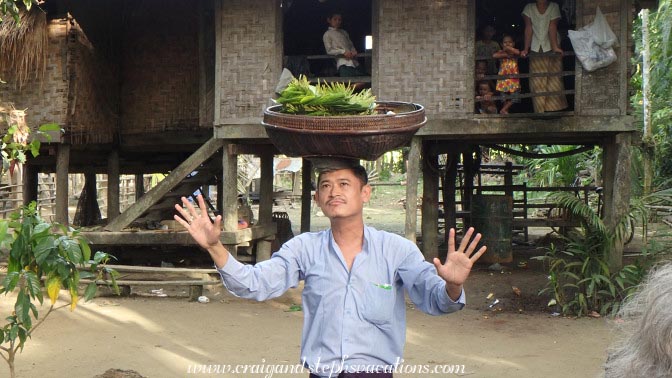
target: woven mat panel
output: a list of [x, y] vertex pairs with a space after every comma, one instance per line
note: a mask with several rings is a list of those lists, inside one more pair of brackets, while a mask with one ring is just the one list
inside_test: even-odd
[[65, 138], [72, 144], [109, 143], [113, 141], [114, 130], [118, 121], [118, 80], [113, 75], [108, 63], [98, 56], [78, 24], [74, 23], [69, 32], [68, 41], [68, 69], [71, 79], [68, 100], [69, 107], [68, 132]]
[[15, 82], [11, 76], [5, 75], [0, 76], [7, 84], [0, 85], [0, 99], [12, 102], [16, 109], [26, 109], [26, 122], [32, 128], [47, 123], [56, 123], [62, 125], [66, 124], [68, 82], [67, 78], [66, 59], [63, 53], [66, 49], [67, 37], [67, 21], [61, 20], [54, 20], [49, 22], [49, 43], [46, 74], [42, 82], [36, 79], [29, 79], [22, 88], [18, 89]]
[[472, 69], [473, 64], [466, 61], [465, 47], [468, 39], [467, 15], [468, 5], [466, 0], [420, 2], [418, 1], [386, 0], [379, 2], [378, 18], [380, 35], [379, 48], [379, 58], [377, 64], [379, 83], [378, 97], [382, 100], [408, 101], [422, 104], [426, 109], [427, 115], [463, 114], [467, 111], [465, 99], [471, 84], [466, 82], [468, 70]]
[[233, 0], [223, 2], [221, 16], [221, 61], [220, 72], [221, 78], [220, 101], [220, 117], [222, 121], [253, 117], [260, 117], [272, 94], [280, 75], [282, 51], [282, 33], [280, 29], [278, 13], [282, 11], [275, 0]]
[[619, 58], [616, 62], [604, 68], [591, 72], [583, 71], [581, 83], [581, 103], [580, 108], [583, 115], [595, 114], [600, 115], [610, 111], [614, 114], [619, 114], [620, 86], [623, 80], [628, 81], [627, 72], [620, 72], [620, 58], [621, 48], [625, 48], [633, 43], [630, 37], [625, 43], [620, 42], [621, 19], [620, 8], [621, 10], [620, 0], [601, 0], [597, 1], [582, 1], [582, 19], [577, 20], [577, 29], [593, 21], [597, 7], [599, 6], [611, 28], [619, 39], [619, 46], [614, 46], [614, 50]]
[[[121, 106], [122, 111], [121, 134], [138, 134], [172, 130], [181, 130], [198, 127], [199, 118], [198, 109], [199, 94], [198, 39], [198, 25], [197, 8], [192, 2], [175, 0], [153, 1], [130, 1], [125, 11], [126, 20], [123, 39]], [[156, 7], [160, 7], [160, 18]]]

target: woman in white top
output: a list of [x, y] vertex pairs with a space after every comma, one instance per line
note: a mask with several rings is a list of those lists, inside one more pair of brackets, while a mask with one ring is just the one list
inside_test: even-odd
[[[535, 56], [535, 53], [554, 52], [560, 54], [564, 53], [559, 44], [557, 26], [561, 16], [558, 4], [544, 0], [536, 0], [536, 2], [526, 5], [522, 13], [525, 24], [525, 43], [524, 48], [521, 52], [521, 58], [530, 55], [530, 73], [554, 73], [562, 71], [562, 56]], [[529, 78], [531, 93], [552, 92], [558, 92], [565, 91], [561, 76], [549, 76], [547, 77], [537, 77]], [[567, 108], [568, 104], [564, 94], [541, 97], [533, 97], [534, 111], [538, 113], [561, 110]]]

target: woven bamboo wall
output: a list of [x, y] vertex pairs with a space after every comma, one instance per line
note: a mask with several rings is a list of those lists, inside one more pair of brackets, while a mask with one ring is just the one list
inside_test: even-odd
[[[196, 7], [192, 2], [176, 0], [142, 1], [127, 2], [123, 35], [123, 55], [121, 59], [122, 74], [121, 103], [122, 112], [121, 133], [127, 135], [133, 135], [173, 130], [199, 129], [199, 87], [198, 20]], [[157, 14], [157, 7], [161, 10]]]
[[117, 125], [119, 111], [118, 84], [107, 62], [103, 61], [101, 57], [96, 55], [95, 51], [79, 26], [75, 22], [68, 33], [68, 70], [70, 74], [70, 80], [68, 98], [68, 115], [66, 139], [72, 144], [112, 143]]
[[27, 109], [26, 123], [31, 127], [35, 127], [45, 123], [56, 123], [65, 128], [66, 124], [68, 83], [67, 76], [67, 60], [63, 52], [66, 51], [68, 24], [66, 20], [54, 20], [49, 22], [49, 43], [46, 73], [42, 81], [31, 75], [31, 79], [19, 90], [11, 76], [3, 75], [2, 79], [8, 83], [0, 86], [0, 99], [12, 102], [17, 109]]
[[279, 0], [231, 0], [222, 2], [220, 25], [221, 58], [219, 68], [220, 81], [221, 87], [219, 93], [219, 119], [215, 123], [236, 123], [243, 119], [260, 117], [272, 94], [280, 74], [282, 63], [282, 36]]
[[[622, 93], [621, 86], [629, 81], [629, 71], [623, 67], [628, 67], [630, 54], [628, 52], [624, 63], [620, 50], [625, 49], [629, 52], [632, 45], [632, 38], [628, 37], [624, 42], [621, 37], [622, 24], [621, 17], [622, 3], [628, 0], [600, 0], [596, 1], [581, 1], [576, 4], [580, 7], [577, 12], [581, 17], [577, 19], [577, 29], [593, 21], [598, 5], [619, 40], [619, 45], [614, 47], [618, 60], [607, 67], [591, 72], [583, 71], [580, 83], [578, 83], [581, 92], [579, 108], [581, 115], [625, 115], [619, 104], [628, 99], [622, 99], [627, 93]], [[632, 31], [631, 22], [627, 22], [628, 28], [627, 35], [631, 36]], [[628, 14], [628, 20], [632, 21], [632, 16]], [[631, 8], [626, 8], [631, 12]]]
[[376, 62], [378, 97], [383, 100], [413, 101], [425, 105], [427, 114], [435, 118], [451, 118], [466, 113], [468, 104], [466, 100], [471, 82], [467, 82], [468, 74], [474, 64], [467, 60], [466, 50], [469, 38], [467, 14], [468, 6], [467, 0], [430, 1], [380, 0], [377, 13], [379, 42], [377, 42], [378, 58]]

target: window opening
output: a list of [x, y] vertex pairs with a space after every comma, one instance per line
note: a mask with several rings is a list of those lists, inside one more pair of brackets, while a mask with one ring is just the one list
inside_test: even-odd
[[[284, 56], [283, 65], [295, 76], [302, 74], [308, 76], [311, 81], [316, 82], [318, 78], [329, 81], [346, 81], [370, 83], [371, 69], [372, 23], [372, 6], [370, 0], [363, 1], [359, 0], [319, 1], [313, 0], [283, 1], [283, 30]], [[350, 77], [339, 76], [337, 64], [337, 57], [328, 55], [324, 45], [323, 37], [329, 26], [327, 19], [334, 12], [339, 13], [342, 17], [341, 29], [346, 31], [358, 54], [355, 59], [358, 70], [362, 76]]]
[[576, 0], [548, 1], [547, 13], [553, 6], [560, 14], [557, 27], [558, 45], [563, 51], [562, 55], [553, 52], [533, 53], [525, 57], [513, 53], [501, 54], [503, 48], [502, 43], [506, 36], [507, 45], [523, 52], [525, 45], [525, 23], [522, 13], [526, 6], [536, 7], [536, 2], [521, 0], [476, 0], [476, 26], [474, 76], [475, 112], [479, 114], [511, 114], [552, 112], [558, 113], [574, 111], [575, 67], [575, 58], [568, 36], [568, 29], [575, 29]]

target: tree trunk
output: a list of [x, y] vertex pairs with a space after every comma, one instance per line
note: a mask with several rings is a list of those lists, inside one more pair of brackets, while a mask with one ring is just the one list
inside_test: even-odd
[[654, 167], [653, 163], [654, 157], [654, 149], [652, 132], [651, 127], [651, 104], [650, 81], [650, 59], [649, 36], [649, 10], [644, 8], [641, 12], [642, 26], [642, 43], [643, 47], [642, 58], [642, 85], [643, 107], [643, 129], [642, 134], [643, 144], [643, 167], [644, 171], [643, 194], [647, 195], [651, 193], [654, 174]]

